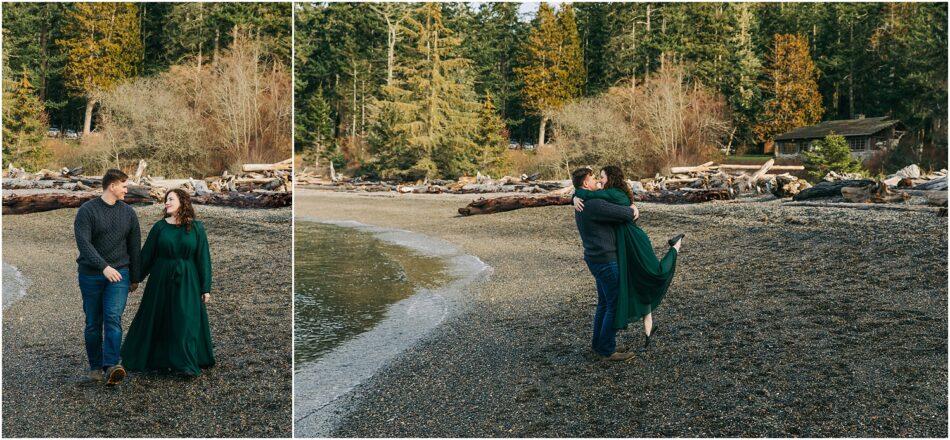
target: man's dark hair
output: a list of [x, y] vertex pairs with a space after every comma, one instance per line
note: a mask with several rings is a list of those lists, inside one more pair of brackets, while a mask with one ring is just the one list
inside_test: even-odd
[[128, 175], [122, 171], [117, 169], [110, 169], [105, 172], [102, 178], [102, 186], [103, 190], [108, 189], [111, 184], [117, 181], [122, 182], [126, 181], [128, 179]]
[[590, 167], [583, 167], [577, 169], [572, 172], [572, 182], [575, 188], [581, 188], [585, 179], [594, 172], [592, 170]]

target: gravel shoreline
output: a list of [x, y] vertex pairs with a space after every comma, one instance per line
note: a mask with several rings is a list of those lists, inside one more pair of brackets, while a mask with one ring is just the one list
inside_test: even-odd
[[[217, 364], [193, 380], [167, 375], [133, 375], [121, 386], [108, 388], [85, 380], [87, 365], [82, 335], [83, 321], [81, 298], [76, 280], [76, 249], [71, 226], [77, 209], [64, 209], [36, 214], [3, 216], [3, 261], [17, 267], [30, 281], [27, 295], [3, 311], [3, 437], [291, 437], [291, 316], [291, 209], [247, 210], [196, 205], [197, 215], [208, 231], [213, 263], [212, 302], [208, 308]], [[144, 237], [160, 213], [156, 206], [136, 207]], [[126, 330], [139, 306], [143, 286], [130, 295], [122, 324]]]
[[[947, 219], [931, 212], [877, 211], [784, 206], [780, 201], [686, 205], [641, 204], [641, 225], [658, 245], [677, 232], [687, 232], [675, 280], [663, 305], [655, 314], [656, 336], [651, 349], [620, 365], [595, 360], [588, 347], [595, 295], [593, 280], [584, 265], [570, 207], [548, 207], [461, 218], [455, 210], [477, 196], [375, 195], [297, 190], [296, 214], [406, 229], [446, 240], [493, 266], [493, 276], [473, 293], [469, 312], [449, 319], [390, 365], [351, 393], [353, 403], [332, 435], [349, 437], [520, 436], [638, 437], [661, 436], [887, 436], [947, 437]], [[643, 337], [641, 327], [620, 333], [619, 346], [640, 347]]]
[[[338, 226], [347, 227], [373, 234], [375, 240], [396, 244], [412, 250], [416, 253], [439, 258], [444, 262], [449, 281], [440, 286], [429, 288], [419, 287], [412, 296], [390, 305], [385, 317], [371, 329], [347, 341], [313, 361], [295, 364], [294, 431], [296, 437], [325, 437], [331, 434], [339, 416], [349, 404], [346, 397], [349, 391], [373, 375], [443, 321], [448, 316], [461, 312], [460, 301], [473, 283], [483, 280], [490, 275], [492, 269], [475, 257], [461, 253], [449, 243], [412, 232], [365, 225], [355, 222], [329, 222]], [[298, 215], [295, 220], [296, 225], [315, 219]]]

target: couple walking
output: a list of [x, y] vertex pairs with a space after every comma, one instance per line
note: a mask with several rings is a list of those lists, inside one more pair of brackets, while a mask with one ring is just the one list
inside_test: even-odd
[[609, 360], [628, 360], [634, 353], [616, 351], [616, 331], [627, 328], [628, 323], [642, 318], [646, 337], [644, 347], [648, 346], [653, 333], [652, 312], [661, 302], [674, 275], [676, 259], [684, 234], [679, 234], [668, 241], [671, 250], [661, 259], [657, 259], [648, 235], [636, 224], [640, 211], [632, 204], [633, 196], [620, 168], [615, 166], [605, 166], [597, 179], [591, 168], [579, 168], [572, 173], [572, 181], [575, 188], [575, 220], [584, 248], [584, 259], [596, 282], [598, 298], [593, 324], [592, 349], [599, 355]]
[[[110, 169], [102, 177], [103, 195], [86, 202], [79, 208], [73, 225], [78, 250], [78, 280], [85, 316], [84, 334], [91, 379], [112, 385], [122, 382], [128, 371], [172, 371], [191, 376], [200, 374], [200, 368], [214, 366], [211, 336], [205, 304], [210, 300], [211, 268], [209, 247], [203, 224], [197, 220], [188, 194], [178, 188], [165, 193], [163, 217], [153, 225], [142, 248], [139, 222], [135, 211], [123, 201], [128, 189], [128, 176], [120, 170]], [[129, 292], [134, 292], [145, 277], [149, 277], [140, 305], [123, 344], [121, 320]]]

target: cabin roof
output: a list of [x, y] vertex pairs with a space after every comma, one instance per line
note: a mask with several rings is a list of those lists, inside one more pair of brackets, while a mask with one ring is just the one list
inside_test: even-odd
[[871, 135], [896, 124], [900, 124], [900, 120], [888, 120], [888, 116], [856, 119], [827, 121], [814, 125], [796, 128], [792, 130], [775, 137], [775, 141], [788, 140], [822, 138], [832, 133], [844, 136], [862, 136]]

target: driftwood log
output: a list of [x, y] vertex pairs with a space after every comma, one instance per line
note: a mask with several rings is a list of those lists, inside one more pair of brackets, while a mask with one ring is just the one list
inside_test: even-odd
[[288, 192], [254, 191], [256, 192], [229, 192], [211, 193], [199, 196], [192, 196], [192, 202], [198, 204], [235, 207], [240, 208], [277, 208], [290, 206], [292, 202], [292, 194]]
[[716, 200], [730, 200], [735, 198], [734, 193], [728, 188], [706, 189], [697, 189], [685, 188], [678, 190], [654, 191], [633, 193], [634, 201], [644, 202], [673, 204], [678, 203], [698, 203]]
[[[44, 191], [40, 192], [30, 191], [4, 191], [2, 199], [2, 215], [35, 213], [64, 208], [75, 208], [87, 201], [101, 195], [101, 193], [88, 191]], [[149, 203], [153, 201], [150, 197], [145, 198], [129, 193], [124, 200], [128, 203]]]
[[918, 190], [942, 190], [947, 191], [948, 187], [947, 177], [941, 177], [924, 183], [919, 184], [913, 187], [913, 189]]
[[[100, 192], [86, 191], [45, 190], [39, 191], [27, 190], [5, 191], [2, 198], [2, 211], [4, 215], [24, 214], [49, 211], [64, 208], [76, 208], [91, 199], [102, 196]], [[253, 192], [233, 192], [211, 193], [200, 196], [192, 196], [192, 202], [197, 204], [246, 208], [276, 208], [290, 206], [292, 202], [292, 194], [285, 192], [272, 192], [257, 191]], [[149, 193], [150, 188], [146, 187], [133, 188], [131, 185], [124, 201], [129, 204], [142, 203], [153, 203], [158, 199]]]
[[902, 191], [891, 191], [885, 182], [877, 182], [870, 185], [855, 187], [842, 187], [840, 191], [845, 201], [856, 203], [893, 203], [906, 201], [911, 196]]
[[493, 198], [480, 198], [472, 202], [466, 206], [458, 209], [459, 214], [466, 216], [482, 214], [489, 214], [514, 210], [524, 208], [557, 205], [567, 205], [572, 204], [572, 196], [542, 196], [538, 197], [524, 196], [508, 196]]
[[[538, 196], [518, 195], [493, 198], [480, 198], [461, 208], [457, 211], [464, 216], [498, 213], [524, 208], [557, 205], [568, 205], [572, 204], [573, 195], [552, 195]], [[634, 201], [641, 202], [664, 203], [697, 203], [715, 200], [728, 200], [734, 198], [734, 193], [727, 189], [684, 189], [680, 190], [657, 191], [634, 193]]]
[[268, 164], [244, 164], [242, 167], [242, 171], [247, 172], [264, 171], [293, 170], [293, 163], [292, 159], [287, 159], [276, 163]]
[[843, 180], [831, 182], [827, 181], [823, 181], [810, 188], [805, 189], [793, 196], [793, 200], [798, 201], [817, 198], [836, 197], [841, 195], [841, 189], [847, 187], [861, 187], [875, 184], [875, 180], [863, 179], [855, 179], [853, 180]]

